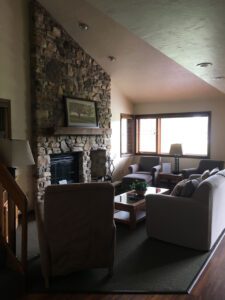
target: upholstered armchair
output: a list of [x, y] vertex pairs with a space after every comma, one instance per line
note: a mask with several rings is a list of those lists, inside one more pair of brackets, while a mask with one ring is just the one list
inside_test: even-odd
[[224, 167], [224, 161], [216, 160], [206, 159], [201, 159], [197, 168], [193, 168], [183, 169], [181, 172], [183, 176], [183, 178], [189, 178], [190, 175], [195, 174], [197, 175], [195, 177], [201, 176], [201, 175], [205, 170], [209, 170], [210, 171], [214, 169], [215, 168], [219, 168], [217, 169], [222, 170]]
[[141, 156], [139, 161], [140, 162], [129, 166], [129, 174], [123, 177], [123, 178], [122, 182], [123, 186], [128, 187], [135, 181], [144, 181], [148, 184], [154, 186], [156, 185], [157, 179], [158, 174], [161, 168], [160, 161], [160, 157], [156, 156]]
[[45, 191], [44, 201], [36, 203], [36, 214], [38, 229], [38, 235], [40, 247], [40, 253], [42, 272], [45, 282], [47, 288], [49, 285], [49, 279], [54, 276], [61, 275], [65, 275], [75, 271], [91, 268], [107, 268], [112, 275], [114, 259], [115, 237], [115, 226], [113, 217], [114, 213], [114, 189], [111, 183], [81, 183], [79, 184], [57, 185], [48, 186]]

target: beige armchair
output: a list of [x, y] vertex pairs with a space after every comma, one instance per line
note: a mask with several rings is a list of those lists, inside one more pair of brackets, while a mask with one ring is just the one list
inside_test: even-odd
[[215, 168], [217, 168], [220, 170], [222, 170], [224, 167], [224, 161], [207, 159], [201, 159], [197, 168], [193, 168], [183, 169], [181, 172], [183, 176], [183, 178], [189, 178], [189, 176], [193, 174], [197, 177], [201, 176], [204, 171], [207, 170], [211, 171], [212, 170]]
[[133, 182], [138, 181], [143, 181], [152, 186], [156, 186], [157, 180], [158, 175], [161, 168], [160, 161], [160, 157], [156, 156], [141, 156], [139, 162], [135, 164], [129, 166], [129, 174], [123, 177], [122, 182], [124, 189], [129, 189], [130, 186]]
[[90, 268], [108, 268], [111, 275], [112, 273], [114, 259], [115, 237], [115, 226], [113, 218], [114, 210], [114, 189], [111, 183], [82, 183], [80, 184], [56, 185], [51, 185], [46, 188], [44, 202], [37, 203], [36, 208], [36, 212], [40, 250], [40, 254], [42, 271], [46, 286], [49, 286], [49, 281], [50, 277], [60, 275], [65, 275], [78, 270]]

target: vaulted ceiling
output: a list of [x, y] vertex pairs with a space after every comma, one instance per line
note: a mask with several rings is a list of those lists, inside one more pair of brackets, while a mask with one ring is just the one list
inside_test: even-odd
[[[224, 37], [225, 31], [225, 0], [219, 0], [107, 0], [38, 0], [81, 46], [111, 75], [112, 79], [124, 95], [128, 97], [132, 102], [161, 101], [196, 99], [212, 96], [220, 96], [225, 93], [225, 41]], [[79, 21], [88, 24], [90, 30], [82, 31], [79, 27]], [[116, 61], [110, 61], [107, 56], [114, 56]], [[206, 67], [198, 65], [202, 63], [209, 63]]]

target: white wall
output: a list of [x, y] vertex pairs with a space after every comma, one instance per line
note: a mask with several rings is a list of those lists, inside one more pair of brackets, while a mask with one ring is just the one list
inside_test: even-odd
[[[211, 153], [211, 159], [225, 160], [225, 137], [224, 133], [225, 123], [225, 96], [221, 93], [215, 92], [215, 97], [209, 97], [208, 99], [200, 100], [192, 100], [168, 102], [154, 103], [150, 103], [136, 104], [134, 107], [134, 114], [149, 114], [181, 112], [189, 112], [208, 111], [212, 111], [211, 128], [211, 143], [210, 147]], [[188, 167], [194, 167], [198, 165], [198, 159], [190, 159], [180, 159], [180, 169]], [[174, 163], [174, 159], [165, 157], [162, 161]]]
[[[29, 47], [28, 4], [28, 0], [1, 0], [0, 3], [0, 98], [3, 98], [11, 100], [11, 116], [12, 120], [11, 124], [12, 128], [12, 138], [17, 139], [29, 139], [30, 135], [31, 122], [30, 117], [30, 94], [29, 71]], [[32, 206], [32, 195], [33, 197], [32, 185], [31, 167], [20, 169], [17, 170], [17, 179], [19, 184], [24, 192], [30, 200], [30, 206]]]
[[123, 95], [121, 93], [116, 86], [112, 79], [111, 92], [111, 103], [112, 117], [111, 121], [112, 135], [111, 143], [112, 149], [111, 147], [111, 152], [114, 159], [114, 164], [116, 168], [114, 173], [113, 176], [113, 180], [118, 180], [128, 173], [128, 167], [129, 165], [133, 159], [133, 157], [129, 158], [121, 158], [120, 155], [120, 114], [123, 113], [132, 114], [133, 112], [133, 104]]

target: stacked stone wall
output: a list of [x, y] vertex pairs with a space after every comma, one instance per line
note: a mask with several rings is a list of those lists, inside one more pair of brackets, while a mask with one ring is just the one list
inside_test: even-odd
[[70, 135], [57, 136], [46, 134], [51, 130], [57, 127], [61, 127], [66, 126], [65, 97], [78, 98], [96, 101], [98, 124], [100, 128], [110, 128], [111, 116], [111, 105], [110, 101], [111, 87], [111, 82], [110, 77], [95, 60], [88, 55], [51, 16], [38, 2], [33, 0], [31, 10], [32, 19], [31, 34], [31, 78], [33, 110], [34, 121], [33, 125], [34, 141], [33, 145], [35, 149], [37, 165], [37, 196], [39, 200], [43, 198], [45, 187], [51, 183], [50, 160], [50, 154], [55, 153], [61, 153], [78, 151], [82, 153], [82, 165], [80, 177], [80, 181], [87, 182], [91, 180], [90, 167], [90, 151], [98, 149], [106, 149], [106, 154], [109, 155], [110, 149], [110, 134], [105, 134], [93, 136], [85, 135]]

